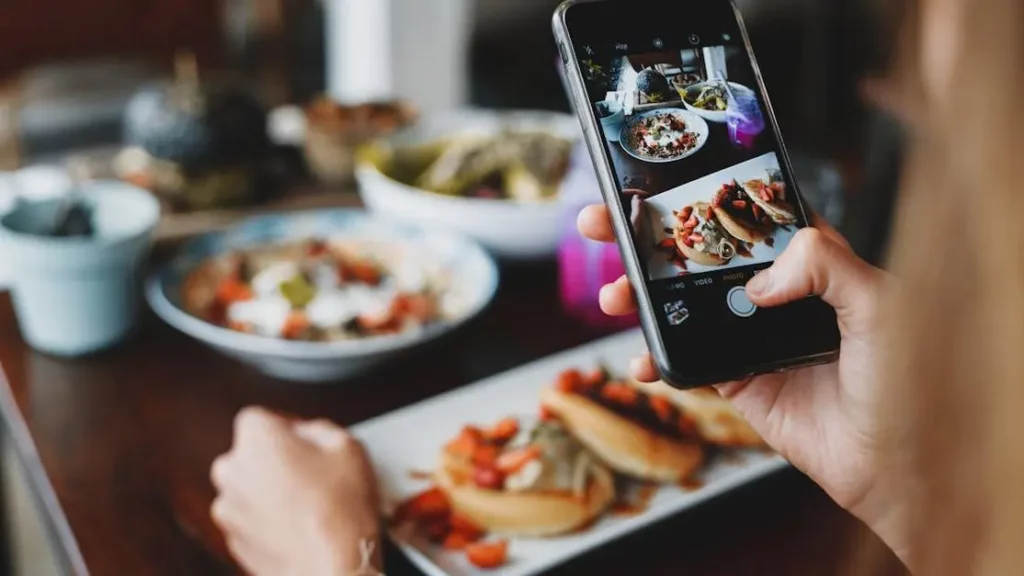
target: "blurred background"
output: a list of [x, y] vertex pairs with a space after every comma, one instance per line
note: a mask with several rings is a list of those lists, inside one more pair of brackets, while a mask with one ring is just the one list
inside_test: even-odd
[[[71, 158], [87, 163], [93, 176], [111, 175], [154, 188], [169, 187], [130, 150], [153, 135], [139, 133], [146, 126], [144, 105], [128, 108], [162, 83], [203, 82], [231, 76], [268, 111], [277, 180], [265, 196], [230, 201], [232, 211], [267, 200], [282, 208], [346, 204], [355, 184], [310, 160], [308, 137], [328, 118], [365, 103], [391, 106], [380, 113], [379, 130], [458, 108], [569, 110], [558, 71], [549, 20], [558, 0], [5, 0], [0, 14], [0, 170], [11, 171], [66, 164]], [[816, 208], [840, 227], [863, 256], [877, 263], [883, 256], [899, 162], [900, 136], [896, 123], [862, 99], [861, 80], [883, 70], [888, 54], [884, 3], [871, 0], [739, 0], [783, 132], [798, 163], [798, 176]], [[19, 491], [20, 479], [10, 478], [12, 529], [22, 575], [46, 575], [47, 550], [38, 537], [33, 509]], [[178, 218], [163, 231], [170, 236], [189, 236], [247, 213], [226, 212], [218, 199], [180, 204], [166, 198], [168, 218]], [[204, 209], [215, 210], [216, 217], [202, 218]]]
[[[0, 165], [8, 169], [46, 160], [58, 155], [121, 145], [125, 105], [142, 84], [172, 75], [176, 55], [189, 51], [205, 74], [231, 72], [242, 75], [266, 105], [304, 104], [325, 91], [341, 102], [404, 100], [424, 112], [465, 106], [567, 110], [549, 27], [554, 0], [152, 0], [145, 2], [122, 0], [7, 2], [0, 28], [4, 44], [0, 59]], [[868, 151], [890, 150], [892, 138], [887, 122], [861, 100], [858, 82], [886, 61], [883, 4], [872, 0], [739, 0], [784, 133], [793, 152], [812, 151], [839, 163], [845, 184], [847, 231], [863, 254], [875, 260], [880, 252], [888, 192], [872, 179], [887, 171]]]

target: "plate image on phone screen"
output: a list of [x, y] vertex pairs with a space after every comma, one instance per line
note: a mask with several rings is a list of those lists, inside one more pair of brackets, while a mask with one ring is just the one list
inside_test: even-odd
[[585, 130], [612, 217], [620, 218], [630, 237], [618, 238], [637, 297], [647, 339], [662, 375], [669, 383], [685, 388], [829, 361], [838, 353], [838, 333], [834, 311], [815, 297], [774, 308], [759, 309], [748, 300], [742, 287], [756, 274], [773, 263], [808, 220], [770, 104], [738, 14], [727, 0], [712, 0], [696, 12], [676, 3], [569, 2], [556, 13], [554, 29], [565, 61], [574, 104]]

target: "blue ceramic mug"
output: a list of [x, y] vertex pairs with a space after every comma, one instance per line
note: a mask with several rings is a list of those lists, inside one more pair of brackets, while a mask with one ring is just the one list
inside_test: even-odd
[[39, 233], [53, 228], [61, 204], [59, 199], [21, 203], [0, 219], [0, 242], [8, 268], [14, 308], [23, 337], [34, 349], [59, 356], [74, 357], [96, 352], [121, 342], [132, 332], [138, 321], [141, 293], [141, 274], [151, 247], [152, 234], [160, 218], [160, 205], [150, 193], [120, 182], [98, 181], [81, 185], [80, 197], [91, 209], [95, 234], [90, 237], [56, 238]]

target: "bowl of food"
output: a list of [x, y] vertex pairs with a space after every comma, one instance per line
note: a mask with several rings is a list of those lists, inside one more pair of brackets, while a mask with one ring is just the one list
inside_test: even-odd
[[561, 231], [557, 197], [572, 168], [570, 160], [573, 148], [580, 138], [578, 122], [572, 116], [548, 112], [497, 112], [468, 110], [426, 117], [415, 125], [391, 137], [375, 142], [361, 149], [356, 173], [363, 202], [374, 213], [396, 220], [430, 225], [459, 232], [475, 239], [499, 257], [521, 260], [551, 257], [556, 253]]
[[[678, 89], [684, 105], [688, 110], [700, 116], [710, 122], [723, 123], [727, 121], [726, 113], [729, 102], [729, 95], [722, 82], [718, 81], [708, 81], [691, 85], [684, 89]], [[750, 89], [742, 85], [730, 81], [729, 88], [735, 93], [741, 92], [752, 93]]]
[[709, 126], [699, 115], [680, 108], [660, 108], [632, 115], [623, 125], [619, 143], [628, 154], [642, 161], [653, 163], [668, 163], [683, 159], [697, 153], [706, 143], [709, 136]]
[[376, 137], [386, 136], [415, 120], [416, 113], [411, 106], [401, 102], [383, 102], [349, 106], [339, 104], [326, 97], [320, 97], [312, 102], [305, 110], [305, 135], [303, 145], [306, 162], [317, 178], [326, 183], [337, 184], [350, 183], [354, 175], [354, 159], [358, 146]]
[[147, 281], [146, 298], [158, 316], [176, 329], [268, 375], [287, 381], [330, 383], [447, 333], [481, 312], [491, 300], [497, 288], [498, 271], [494, 262], [479, 245], [462, 236], [379, 220], [357, 210], [326, 210], [288, 215], [271, 215], [254, 218], [228, 231], [199, 237], [188, 244], [176, 258]]

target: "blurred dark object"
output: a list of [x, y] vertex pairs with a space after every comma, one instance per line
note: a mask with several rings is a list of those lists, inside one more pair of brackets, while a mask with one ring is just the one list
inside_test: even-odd
[[137, 92], [126, 107], [124, 122], [124, 143], [129, 147], [120, 158], [122, 176], [160, 195], [176, 210], [187, 210], [230, 207], [254, 203], [265, 190], [263, 169], [270, 145], [267, 133], [267, 114], [261, 103], [243, 83], [229, 76], [200, 77], [194, 57], [184, 53], [177, 58], [175, 79], [171, 82], [150, 85]]
[[16, 167], [44, 157], [76, 148], [119, 141], [122, 127], [122, 111], [139, 84], [154, 80], [160, 75], [154, 68], [140, 61], [107, 59], [103, 60], [42, 66], [31, 69], [11, 79], [0, 91], [0, 122], [0, 166]]
[[223, 21], [220, 2], [208, 0], [48, 0], [44, 1], [8, 0], [3, 3], [0, 33], [4, 46], [0, 53], [0, 79], [46, 62], [65, 62], [114, 57], [133, 58], [155, 62], [166, 62], [182, 45], [194, 50], [203, 63], [218, 64], [223, 50]]
[[868, 122], [868, 135], [865, 146], [864, 178], [862, 188], [850, 204], [845, 221], [844, 231], [852, 246], [859, 255], [875, 265], [882, 265], [886, 258], [898, 190], [902, 173], [906, 135], [898, 120], [878, 110], [870, 110]]

